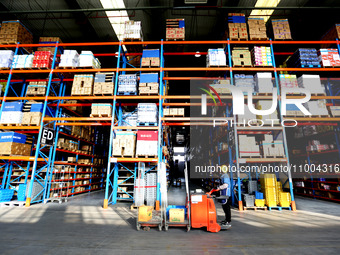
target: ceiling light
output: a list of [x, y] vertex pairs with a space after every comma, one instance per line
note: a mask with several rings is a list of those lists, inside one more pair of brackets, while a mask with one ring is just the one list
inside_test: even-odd
[[200, 57], [201, 55], [199, 51], [196, 51], [195, 57]]
[[[268, 9], [262, 10], [258, 9], [256, 10], [252, 10], [250, 16], [254, 16], [259, 18], [263, 18], [266, 23], [274, 11], [274, 9]], [[259, 8], [262, 7], [277, 7], [281, 0], [257, 0], [255, 7]], [[264, 16], [261, 16], [262, 15]]]

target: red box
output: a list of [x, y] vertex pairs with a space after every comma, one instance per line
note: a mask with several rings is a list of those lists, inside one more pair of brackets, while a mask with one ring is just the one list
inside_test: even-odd
[[152, 141], [157, 141], [158, 139], [158, 131], [137, 131], [137, 140]]

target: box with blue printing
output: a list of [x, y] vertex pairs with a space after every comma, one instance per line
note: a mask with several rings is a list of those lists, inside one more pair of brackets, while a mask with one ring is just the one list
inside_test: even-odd
[[158, 73], [145, 73], [140, 75], [140, 83], [151, 83], [155, 82], [158, 83]]
[[14, 132], [1, 132], [0, 135], [0, 143], [7, 142], [23, 143], [22, 144], [26, 143], [26, 135]]
[[142, 58], [149, 58], [154, 57], [158, 58], [160, 57], [160, 53], [159, 49], [145, 49], [144, 51], [143, 49]]
[[23, 107], [23, 103], [21, 102], [5, 102], [4, 104], [3, 111], [22, 111]]

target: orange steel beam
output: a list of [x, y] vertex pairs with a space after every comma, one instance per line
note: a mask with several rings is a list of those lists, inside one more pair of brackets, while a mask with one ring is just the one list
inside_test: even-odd
[[40, 128], [40, 126], [0, 126], [0, 129], [7, 129], [12, 130], [10, 129], [17, 130], [39, 130]]
[[110, 126], [111, 124], [111, 122], [71, 122], [67, 123], [56, 123], [56, 126]]
[[[111, 121], [112, 119], [112, 117], [66, 117], [56, 118], [50, 117], [46, 117], [45, 116], [44, 121]], [[61, 123], [64, 124], [66, 123]]]
[[[35, 159], [35, 157], [33, 156], [0, 156], [0, 160], [18, 161], [34, 161]], [[37, 161], [41, 162], [42, 161], [46, 161], [42, 158], [37, 158]], [[48, 159], [45, 160], [48, 161]]]

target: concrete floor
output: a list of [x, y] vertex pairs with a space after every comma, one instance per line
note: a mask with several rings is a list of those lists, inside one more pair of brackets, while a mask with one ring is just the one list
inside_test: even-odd
[[[276, 254], [340, 254], [340, 205], [328, 202], [299, 198], [297, 200], [298, 212], [286, 211], [248, 211], [244, 212], [232, 211], [232, 222], [233, 226], [231, 230], [217, 233], [209, 233], [204, 230], [196, 229], [192, 230], [188, 233], [182, 228], [172, 228], [167, 232], [154, 229], [147, 231], [136, 231], [135, 224], [135, 213], [124, 204], [113, 206], [106, 210], [102, 210], [103, 191], [77, 197], [62, 205], [50, 203], [46, 205], [40, 204], [34, 205], [29, 208], [13, 208], [6, 207], [0, 208], [0, 254], [83, 254], [149, 254]], [[222, 219], [223, 214], [219, 205], [218, 208], [219, 219]]]

